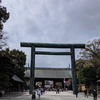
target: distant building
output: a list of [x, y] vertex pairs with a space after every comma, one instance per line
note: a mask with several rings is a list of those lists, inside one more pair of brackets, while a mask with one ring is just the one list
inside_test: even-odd
[[[65, 84], [66, 88], [71, 89], [72, 89], [72, 81], [71, 83], [72, 79], [72, 75], [71, 68], [35, 68], [35, 81], [34, 86], [37, 87], [37, 81], [39, 85], [39, 81], [41, 83], [41, 87], [48, 87], [55, 88], [59, 87], [64, 88], [64, 82], [63, 81], [65, 77]], [[30, 82], [30, 68], [28, 68], [30, 67], [26, 68], [25, 75], [26, 76], [24, 76], [26, 80], [27, 86], [29, 86]]]
[[13, 75], [12, 79], [11, 82], [12, 80], [12, 85], [9, 86], [6, 90], [6, 91], [10, 92], [17, 91], [21, 91], [22, 88], [25, 84], [25, 82], [16, 75]]

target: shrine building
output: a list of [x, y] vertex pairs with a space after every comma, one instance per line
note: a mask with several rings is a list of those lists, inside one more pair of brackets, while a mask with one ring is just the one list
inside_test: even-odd
[[[35, 79], [34, 86], [35, 88], [40, 87], [38, 86], [45, 88], [43, 87], [48, 88], [56, 88], [61, 87], [59, 88], [64, 88], [64, 83], [65, 85], [65, 89], [66, 88], [70, 90], [72, 90], [72, 73], [71, 68], [40, 68], [36, 67], [35, 70], [35, 75], [34, 73]], [[25, 72], [25, 76], [23, 77], [25, 77], [27, 86], [31, 85], [30, 84], [30, 67], [27, 67]], [[65, 84], [64, 82], [64, 77], [65, 79]]]

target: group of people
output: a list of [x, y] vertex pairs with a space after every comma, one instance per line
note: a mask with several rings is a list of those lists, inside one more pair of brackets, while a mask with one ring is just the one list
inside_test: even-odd
[[[97, 93], [95, 89], [94, 89], [92, 93], [93, 95], [94, 100], [97, 100]], [[88, 98], [87, 89], [85, 88], [84, 92], [84, 96]], [[78, 89], [75, 90], [76, 97], [78, 97]], [[89, 90], [89, 94], [91, 97], [91, 90]]]
[[[38, 98], [40, 99], [40, 96], [44, 94], [45, 93], [45, 89], [41, 88], [38, 88], [37, 91]], [[94, 100], [97, 100], [97, 93], [95, 89], [94, 89], [92, 93], [93, 95]], [[32, 99], [34, 100], [36, 97], [36, 90], [33, 90], [32, 95]], [[88, 99], [87, 89], [85, 87], [84, 93], [84, 97], [87, 97]], [[76, 97], [78, 97], [78, 93], [79, 93], [77, 88], [75, 91]], [[59, 93], [59, 89], [60, 88], [56, 89], [56, 94]], [[91, 90], [89, 90], [89, 94], [91, 97]], [[62, 92], [63, 92], [63, 91], [62, 90]]]
[[[97, 100], [97, 93], [95, 89], [94, 89], [92, 93], [93, 95], [94, 100]], [[84, 92], [84, 96], [88, 98], [87, 91], [87, 89], [85, 89]], [[91, 97], [91, 90], [89, 88], [89, 94]]]
[[[45, 88], [38, 88], [37, 90], [34, 89], [32, 93], [32, 99], [34, 100], [36, 97], [36, 91], [37, 91], [38, 98], [40, 99], [40, 96], [44, 94], [45, 94]], [[58, 95], [61, 90], [63, 93], [63, 89], [58, 88], [56, 89], [55, 90], [57, 95], [58, 92]]]
[[56, 95], [58, 92], [58, 95], [60, 91], [61, 92], [62, 91], [63, 93], [63, 87], [62, 89], [58, 88], [56, 90]]
[[[38, 88], [37, 91], [38, 98], [40, 99], [40, 96], [44, 94], [45, 93], [45, 89], [41, 88]], [[32, 95], [32, 99], [34, 100], [36, 97], [36, 90], [33, 90]]]

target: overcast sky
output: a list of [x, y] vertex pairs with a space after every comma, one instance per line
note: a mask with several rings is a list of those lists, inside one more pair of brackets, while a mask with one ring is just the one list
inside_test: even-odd
[[[31, 50], [30, 48], [20, 47], [20, 42], [27, 42], [46, 43], [65, 43], [63, 44], [72, 43], [82, 43], [86, 44], [89, 41], [100, 38], [100, 0], [2, 0], [2, 4], [0, 4], [6, 7], [7, 7], [8, 12], [10, 12], [10, 17], [8, 21], [4, 24], [4, 31], [6, 31], [9, 38], [8, 41], [7, 41], [11, 51], [13, 49], [18, 49], [24, 51], [27, 56], [26, 66], [27, 66], [29, 62], [30, 65], [31, 55]], [[38, 67], [51, 67], [64, 68], [68, 67], [71, 62], [70, 60], [70, 56], [55, 56], [49, 55], [51, 56], [45, 55], [36, 55], [36, 61], [35, 66]], [[41, 50], [56, 51], [70, 51], [66, 49], [63, 50], [55, 49], [43, 49]], [[80, 50], [80, 49], [74, 51], [77, 53], [75, 55], [75, 59], [77, 59], [77, 55]]]

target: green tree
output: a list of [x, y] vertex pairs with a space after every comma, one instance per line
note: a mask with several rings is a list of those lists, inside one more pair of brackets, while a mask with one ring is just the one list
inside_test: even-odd
[[24, 52], [17, 50], [14, 49], [10, 51], [8, 47], [6, 50], [4, 50], [0, 51], [0, 80], [3, 80], [1, 81], [0, 82], [0, 86], [4, 88], [11, 84], [11, 80], [13, 75], [15, 74], [23, 80], [24, 80], [24, 75], [25, 67], [24, 67], [26, 60], [26, 56]]
[[83, 59], [79, 58], [81, 59], [79, 59], [75, 61], [76, 71], [77, 77], [78, 79], [80, 69], [81, 69], [85, 66], [87, 61]]
[[25, 69], [24, 65], [26, 64], [26, 56], [24, 52], [14, 49], [10, 51], [10, 58], [11, 58], [15, 65], [15, 71], [16, 75], [20, 77], [20, 78], [24, 80], [24, 73]]
[[85, 64], [86, 66], [87, 61], [85, 59], [81, 59], [81, 58], [75, 61], [78, 71], [79, 69], [84, 67]]
[[81, 69], [80, 68], [79, 75], [79, 79], [81, 84], [85, 84], [87, 88], [88, 87], [89, 89], [89, 86], [93, 83], [95, 83], [96, 79], [96, 75], [95, 68], [90, 66], [91, 67], [86, 66], [84, 67]]
[[[96, 84], [96, 81], [97, 81], [100, 76], [100, 39], [96, 39], [91, 42], [90, 41], [86, 44], [85, 49], [82, 49], [80, 53], [80, 59], [76, 60], [76, 69], [77, 77], [79, 81], [79, 83], [84, 83], [88, 86], [89, 86], [91, 81], [92, 83], [93, 83]], [[91, 77], [92, 76], [87, 76], [87, 75], [86, 72], [87, 74], [90, 67], [92, 72], [91, 74], [94, 75], [95, 79], [94, 81], [93, 79], [93, 82], [92, 81], [92, 78]], [[83, 77], [82, 75], [86, 75], [86, 76]], [[87, 80], [89, 79], [90, 81], [89, 82]], [[90, 80], [89, 77], [91, 78]], [[92, 70], [93, 68], [93, 72]], [[98, 78], [97, 77], [98, 75]]]
[[96, 70], [97, 72], [97, 78], [100, 79], [100, 67]]
[[[6, 7], [0, 6], [0, 49], [2, 49], [2, 47], [7, 45], [6, 41], [7, 39], [7, 37], [3, 35], [7, 34], [4, 32], [3, 31], [3, 23], [5, 23], [9, 18], [9, 11], [8, 13]], [[0, 1], [0, 3], [1, 3], [1, 2]]]
[[[95, 39], [91, 42], [89, 41], [84, 50], [83, 48], [80, 53], [81, 57], [81, 59], [83, 59], [88, 62], [88, 64], [92, 66], [93, 67], [95, 67], [95, 70], [98, 77], [100, 74], [100, 70], [99, 72], [100, 68], [100, 39]], [[87, 63], [86, 62], [86, 64], [87, 64]]]
[[91, 62], [91, 65], [97, 68], [100, 67], [100, 39], [96, 39], [91, 42], [89, 41], [87, 45], [86, 44], [85, 49], [82, 49], [80, 53], [81, 57], [81, 58], [87, 60], [90, 64]]
[[[11, 73], [13, 73], [14, 65], [10, 58], [2, 53], [2, 51], [0, 51], [0, 89], [4, 89], [11, 84], [10, 80], [13, 74]], [[3, 23], [5, 23], [9, 18], [9, 13], [7, 11], [6, 7], [4, 7], [0, 5], [0, 49], [1, 49], [5, 46], [7, 45], [6, 41], [8, 37], [5, 36], [6, 32], [3, 31]], [[0, 0], [0, 4], [1, 2], [1, 0]]]
[[21, 51], [14, 49], [10, 51], [8, 47], [6, 50], [2, 50], [2, 53], [8, 56], [9, 56], [9, 57], [13, 62], [15, 65], [15, 70], [14, 71], [16, 75], [20, 77], [20, 78], [24, 80], [24, 73], [25, 69], [24, 65], [26, 64], [26, 56], [24, 52], [22, 51]]
[[11, 79], [14, 74], [14, 68], [15, 66], [11, 59], [0, 51], [0, 91], [2, 89], [6, 89], [7, 87], [11, 85]]

